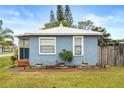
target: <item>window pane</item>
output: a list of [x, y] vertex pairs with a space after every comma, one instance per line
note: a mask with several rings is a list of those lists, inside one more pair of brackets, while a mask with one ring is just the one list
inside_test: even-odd
[[40, 44], [43, 45], [54, 45], [55, 42], [54, 39], [41, 39]]
[[20, 47], [24, 47], [23, 42], [23, 40], [21, 39], [19, 39], [19, 45]]
[[41, 38], [40, 41], [40, 53], [55, 53], [55, 39], [53, 39]]
[[25, 38], [24, 43], [25, 48], [28, 48], [29, 46], [29, 41], [30, 40], [26, 39]]
[[75, 45], [81, 45], [81, 38], [75, 38]]
[[22, 48], [28, 48], [29, 46], [29, 40], [27, 39], [20, 39], [19, 42], [19, 46]]
[[81, 55], [81, 46], [75, 46], [75, 55]]
[[41, 50], [54, 50], [54, 46], [41, 46]]
[[54, 46], [41, 46], [40, 48], [40, 52], [43, 53], [54, 53]]

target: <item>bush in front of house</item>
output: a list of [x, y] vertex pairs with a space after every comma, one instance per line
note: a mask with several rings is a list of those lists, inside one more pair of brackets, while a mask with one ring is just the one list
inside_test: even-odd
[[66, 61], [71, 62], [73, 58], [73, 53], [70, 51], [63, 49], [65, 50], [61, 50], [63, 51], [59, 53], [60, 58], [66, 62]]
[[18, 58], [18, 49], [16, 47], [14, 55]]
[[10, 57], [13, 65], [15, 65], [15, 61], [17, 60], [17, 57], [14, 55]]
[[15, 65], [15, 62], [18, 58], [18, 49], [15, 49], [14, 56], [13, 54], [10, 58], [12, 62], [13, 65]]

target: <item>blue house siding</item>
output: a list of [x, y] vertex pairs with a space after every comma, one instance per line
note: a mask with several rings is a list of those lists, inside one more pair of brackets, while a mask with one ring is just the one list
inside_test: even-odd
[[[57, 60], [62, 61], [59, 56], [59, 53], [64, 49], [69, 50], [73, 52], [73, 36], [56, 36], [56, 54], [50, 55], [47, 54], [46, 56], [45, 54], [43, 55], [39, 54], [39, 36], [33, 36], [29, 38], [29, 50], [30, 48], [29, 56], [29, 61], [31, 65], [33, 65], [41, 63], [44, 65], [54, 65], [56, 61]], [[73, 57], [73, 61], [71, 62], [64, 63], [67, 65], [81, 65], [83, 59], [89, 60], [88, 61], [89, 65], [95, 65], [97, 61], [97, 36], [84, 36], [84, 56], [75, 56]]]
[[84, 43], [85, 47], [84, 45], [84, 56], [85, 54], [84, 59], [86, 59], [88, 62], [88, 64], [93, 65], [95, 65], [96, 64], [98, 60], [98, 55], [97, 57], [98, 51], [97, 47], [98, 49], [97, 45], [98, 47], [97, 41], [97, 39], [98, 41], [97, 36], [85, 36]]

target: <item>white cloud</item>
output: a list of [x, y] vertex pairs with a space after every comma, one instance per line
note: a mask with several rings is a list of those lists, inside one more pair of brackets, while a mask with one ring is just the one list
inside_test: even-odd
[[23, 7], [22, 6], [22, 10], [24, 14], [30, 18], [33, 18], [34, 16], [34, 15]]
[[11, 15], [20, 16], [20, 13], [18, 11], [12, 10], [0, 10], [0, 14], [3, 15]]
[[107, 30], [107, 32], [111, 33], [112, 38], [116, 39], [120, 39], [124, 38], [124, 30], [123, 32], [124, 26], [123, 27], [124, 21], [124, 12], [122, 11], [117, 11], [115, 12], [110, 15], [102, 16], [104, 15], [100, 16], [95, 14], [91, 14], [85, 15], [84, 19], [87, 20], [92, 20], [95, 24], [97, 26], [101, 26], [106, 28]]
[[95, 25], [99, 26], [111, 23], [121, 23], [119, 22], [124, 23], [124, 12], [120, 11], [118, 12], [117, 12], [112, 15], [104, 16], [100, 16], [93, 14], [85, 15], [84, 19], [87, 20], [92, 20], [95, 24]]
[[0, 18], [3, 20], [4, 24], [18, 25], [23, 26], [21, 25], [25, 26], [24, 25], [26, 26], [27, 24], [27, 28], [29, 26], [37, 26], [39, 23], [41, 26], [40, 22], [33, 20], [27, 19], [25, 20], [20, 18], [14, 17], [10, 17], [12, 18]]
[[94, 25], [99, 25], [97, 26], [104, 24], [104, 23], [109, 21], [113, 19], [113, 16], [109, 16], [103, 17], [92, 14], [89, 15], [87, 15], [87, 16], [83, 18], [86, 20], [91, 20], [96, 24]]

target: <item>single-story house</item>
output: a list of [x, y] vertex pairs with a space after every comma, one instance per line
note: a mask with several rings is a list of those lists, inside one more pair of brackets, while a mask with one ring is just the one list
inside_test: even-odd
[[2, 45], [0, 45], [0, 53], [2, 53]]
[[72, 51], [73, 55], [73, 59], [72, 62], [66, 62], [65, 65], [70, 66], [77, 66], [81, 65], [83, 60], [87, 60], [88, 64], [91, 65], [95, 65], [98, 61], [98, 49], [97, 51], [98, 43], [98, 36], [101, 35], [102, 35], [102, 33], [93, 31], [88, 31], [74, 28], [64, 27], [61, 25], [58, 27], [56, 27], [48, 29], [41, 29], [37, 31], [28, 33], [25, 33], [21, 35], [17, 35], [17, 36], [19, 39], [19, 60], [22, 59], [28, 59], [31, 66], [32, 65], [40, 64], [45, 65], [52, 65], [56, 64], [56, 60], [58, 60], [60, 62], [64, 61], [59, 57], [59, 53], [64, 49], [67, 50]]

